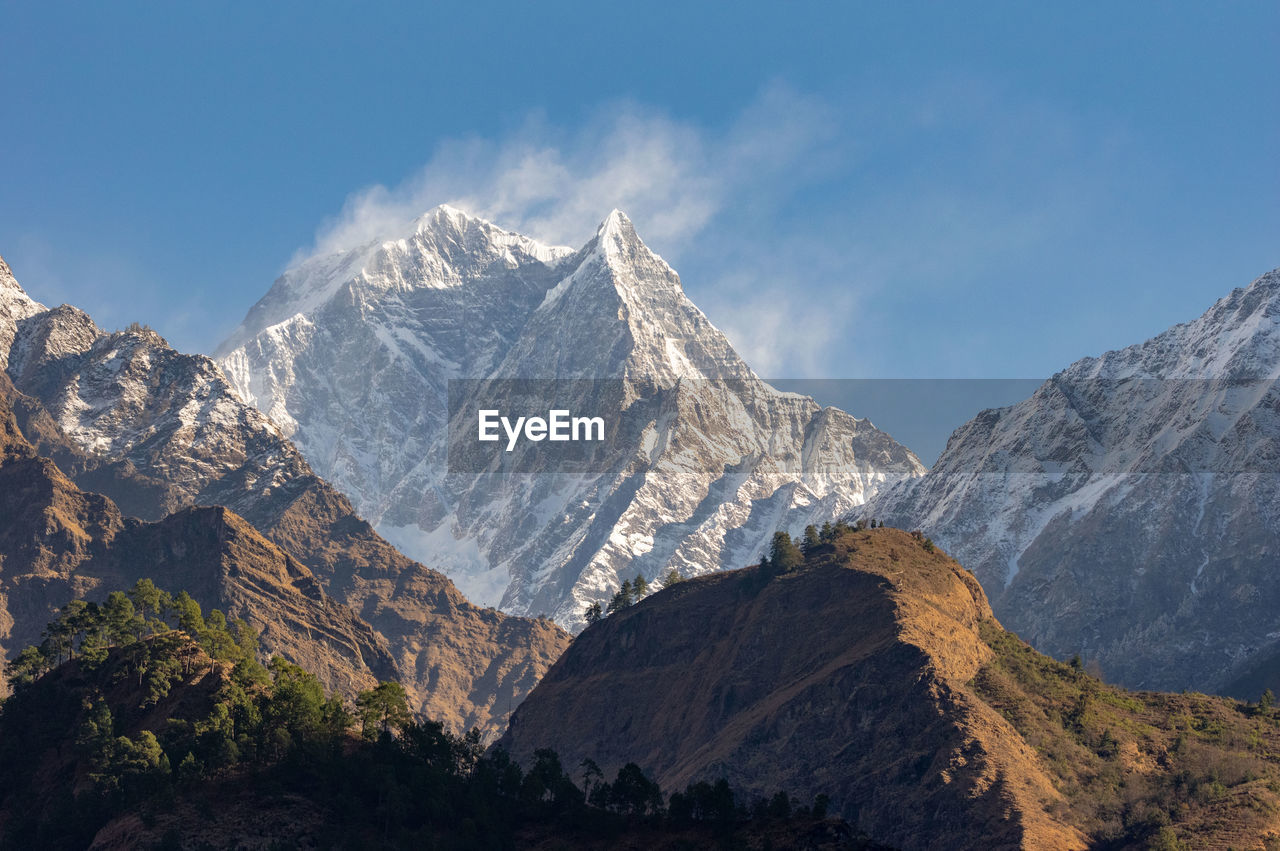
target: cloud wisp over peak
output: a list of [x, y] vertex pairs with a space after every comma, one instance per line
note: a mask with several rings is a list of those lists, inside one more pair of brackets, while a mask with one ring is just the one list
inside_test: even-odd
[[556, 126], [540, 113], [529, 114], [515, 131], [500, 139], [469, 137], [445, 140], [419, 170], [394, 187], [376, 184], [350, 194], [338, 215], [322, 224], [312, 245], [294, 259], [337, 251], [396, 234], [421, 213], [443, 202], [548, 243], [574, 245], [586, 240], [599, 220], [613, 208], [622, 209], [641, 226], [645, 240], [674, 253], [696, 238], [727, 205], [746, 202], [770, 177], [784, 175], [829, 140], [831, 127], [825, 104], [778, 84], [769, 87], [725, 129], [715, 130], [627, 100], [597, 108], [587, 121], [574, 129]]
[[[1000, 339], [988, 329], [948, 323], [951, 315], [969, 310], [967, 288], [983, 281], [1007, 281], [1010, 306], [1025, 298], [1014, 273], [1078, 234], [1107, 193], [1090, 175], [1118, 150], [1110, 134], [1093, 146], [1078, 137], [1074, 115], [974, 78], [961, 85], [950, 79], [909, 91], [862, 90], [837, 101], [774, 81], [721, 124], [695, 121], [634, 101], [610, 101], [570, 127], [533, 111], [504, 136], [463, 136], [441, 142], [423, 165], [395, 186], [373, 185], [354, 192], [293, 262], [400, 235], [424, 212], [443, 202], [549, 244], [579, 247], [612, 208], [625, 210], [643, 239], [681, 272], [688, 293], [761, 376], [853, 377], [879, 374], [967, 375]], [[953, 331], [950, 353], [940, 360], [912, 347], [900, 331], [925, 321]]]

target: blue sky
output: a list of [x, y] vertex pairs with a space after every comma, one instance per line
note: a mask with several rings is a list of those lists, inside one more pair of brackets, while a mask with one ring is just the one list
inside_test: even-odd
[[341, 4], [316, 2], [140, 4], [0, 5], [0, 250], [34, 298], [75, 303], [108, 328], [146, 321], [185, 351], [211, 351], [292, 259], [390, 224], [414, 209], [450, 200], [545, 239], [580, 244], [614, 205], [629, 211], [641, 235], [680, 270], [688, 292], [763, 375], [809, 378], [1043, 377], [1082, 356], [1129, 344], [1202, 313], [1214, 300], [1280, 263], [1280, 61], [1280, 7], [1273, 3], [1198, 4], [682, 3]]

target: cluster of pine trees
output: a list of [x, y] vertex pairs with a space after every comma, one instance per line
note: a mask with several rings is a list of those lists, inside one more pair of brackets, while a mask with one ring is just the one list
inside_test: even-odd
[[[276, 656], [264, 665], [258, 659], [258, 634], [245, 622], [213, 609], [206, 618], [199, 604], [185, 591], [173, 596], [145, 578], [127, 592], [112, 591], [103, 603], [72, 600], [44, 630], [42, 644], [25, 648], [5, 669], [13, 693], [0, 707], [0, 793], [12, 818], [4, 837], [26, 836], [33, 848], [77, 843], [88, 829], [140, 800], [166, 795], [237, 767], [273, 765], [295, 753], [333, 751], [354, 726], [370, 739], [412, 719], [402, 685], [388, 681], [358, 695], [352, 712], [340, 697], [327, 696], [316, 676]], [[90, 787], [66, 794], [49, 813], [44, 801], [15, 806], [32, 787], [28, 772], [43, 745], [60, 746], [71, 737], [77, 762], [86, 768]], [[199, 717], [174, 717], [128, 736], [136, 720], [160, 705], [177, 685], [217, 671], [222, 673], [207, 714]]]
[[[599, 622], [606, 616], [637, 603], [650, 593], [649, 585], [643, 574], [639, 574], [632, 580], [625, 580], [619, 589], [614, 594], [606, 609], [597, 601], [588, 604], [585, 609], [585, 618], [588, 626]], [[681, 582], [685, 579], [675, 568], [671, 568], [661, 579], [661, 587], [665, 589]]]
[[775, 533], [771, 542], [768, 553], [761, 558], [760, 568], [777, 573], [789, 573], [799, 568], [803, 563], [805, 558], [817, 552], [822, 546], [830, 544], [844, 534], [853, 530], [844, 521], [839, 520], [833, 524], [829, 522], [824, 523], [820, 530], [811, 524], [806, 527], [798, 544], [788, 532], [781, 530]]
[[255, 631], [240, 619], [229, 619], [215, 608], [206, 620], [199, 605], [185, 590], [175, 596], [158, 588], [151, 579], [140, 579], [129, 592], [112, 591], [103, 603], [74, 599], [61, 609], [58, 616], [45, 627], [42, 644], [25, 648], [6, 668], [6, 675], [16, 691], [65, 661], [79, 660], [82, 667], [91, 670], [105, 661], [111, 648], [124, 648], [125, 667], [138, 678], [138, 686], [145, 687], [147, 704], [153, 704], [165, 696], [176, 673], [188, 674], [194, 657], [202, 650], [213, 658], [233, 663], [256, 658], [258, 638]]

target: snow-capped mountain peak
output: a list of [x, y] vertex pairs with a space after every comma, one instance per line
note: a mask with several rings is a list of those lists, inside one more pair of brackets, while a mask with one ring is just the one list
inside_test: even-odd
[[648, 250], [640, 239], [631, 221], [623, 211], [614, 208], [598, 227], [596, 233], [596, 245], [607, 256], [618, 255], [642, 247]]
[[552, 263], [573, 253], [570, 248], [559, 246], [552, 246], [501, 228], [489, 221], [443, 203], [419, 216], [413, 223], [410, 237], [387, 241], [382, 244], [384, 251], [407, 250], [407, 243], [415, 237], [422, 238], [421, 247], [430, 251], [443, 261], [464, 266], [504, 259], [513, 267], [532, 260], [544, 263]]
[[465, 229], [468, 223], [475, 222], [485, 225], [492, 224], [481, 218], [473, 216], [458, 208], [448, 204], [440, 204], [419, 216], [414, 223], [414, 231], [419, 231], [433, 227], [449, 227], [459, 230]]
[[667, 283], [682, 291], [679, 277], [671, 267], [641, 240], [631, 220], [620, 210], [615, 208], [599, 225], [594, 240], [583, 250], [602, 258], [608, 265], [625, 267], [645, 266], [663, 270], [657, 277], [660, 282]]
[[[278, 421], [317, 469], [348, 494], [380, 531], [407, 552], [446, 569], [470, 597], [518, 612], [547, 612], [566, 625], [580, 624], [583, 601], [605, 599], [626, 573], [656, 577], [672, 566], [689, 573], [741, 566], [756, 557], [776, 529], [832, 518], [892, 481], [924, 472], [916, 457], [869, 424], [821, 407], [806, 397], [778, 394], [758, 379], [722, 334], [688, 298], [675, 271], [644, 244], [628, 216], [614, 209], [577, 252], [545, 245], [443, 205], [417, 219], [410, 235], [381, 242], [357, 261], [309, 263], [287, 273], [245, 319], [254, 332], [229, 339], [221, 363], [240, 393]], [[486, 393], [507, 379], [577, 379], [570, 402], [577, 412], [605, 415], [625, 434], [603, 468], [571, 480], [553, 472], [495, 480], [448, 469], [450, 380], [473, 379]], [[330, 294], [323, 300], [293, 296], [313, 292]]]
[[[686, 296], [677, 272], [643, 242], [629, 218], [617, 209], [602, 221], [595, 236], [563, 267], [569, 271], [545, 296], [498, 371], [499, 375], [549, 378], [619, 378], [668, 386], [680, 379], [754, 379], [754, 374], [724, 336]], [[545, 345], [550, 336], [558, 339], [558, 346]]]
[[18, 282], [4, 258], [0, 256], [0, 305], [38, 305], [25, 291]]
[[370, 292], [389, 292], [462, 287], [493, 272], [509, 271], [519, 275], [527, 266], [553, 266], [574, 253], [570, 248], [549, 245], [502, 229], [486, 220], [442, 204], [419, 216], [396, 236], [374, 240], [340, 252], [311, 257], [290, 268], [276, 280], [269, 292], [251, 309], [243, 322], [216, 351], [221, 357], [265, 330], [313, 315], [334, 301], [366, 298]]
[[21, 288], [14, 277], [10, 268], [1, 256], [0, 258], [0, 290], [17, 290], [21, 291]]

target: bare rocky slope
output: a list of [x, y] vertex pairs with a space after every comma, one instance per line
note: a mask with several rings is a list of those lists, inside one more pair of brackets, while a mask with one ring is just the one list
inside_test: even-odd
[[[570, 629], [581, 625], [586, 604], [607, 601], [620, 584], [639, 573], [656, 582], [672, 567], [690, 576], [744, 563], [758, 556], [778, 527], [795, 530], [846, 513], [885, 485], [924, 472], [914, 455], [868, 421], [767, 386], [741, 359], [726, 338], [688, 298], [674, 269], [644, 244], [625, 215], [615, 210], [580, 250], [545, 246], [447, 206], [428, 211], [403, 232], [342, 253], [310, 259], [282, 276], [219, 350], [219, 359], [238, 392], [280, 424], [317, 470], [346, 494], [379, 531], [411, 555], [435, 558], [472, 598], [521, 614], [546, 613]], [[607, 421], [608, 457], [574, 470], [548, 463], [548, 443], [498, 454], [502, 467], [456, 465], [458, 438], [476, 434], [475, 409], [490, 408], [514, 415], [545, 415], [549, 406]], [[519, 380], [544, 380], [528, 408], [510, 386]], [[480, 475], [500, 469], [520, 475]]]
[[[1022, 848], [1145, 847], [1150, 841], [1193, 837], [1205, 847], [1236, 843], [1249, 848], [1280, 834], [1279, 716], [1219, 698], [1126, 693], [1033, 651], [999, 626], [975, 577], [925, 540], [891, 528], [845, 534], [811, 552], [800, 570], [780, 575], [755, 567], [683, 581], [584, 630], [520, 708], [499, 745], [524, 762], [539, 746], [556, 749], [566, 765], [592, 757], [606, 774], [633, 760], [669, 789], [722, 775], [748, 793], [783, 787], [801, 799], [826, 792], [844, 815], [878, 841], [905, 848]], [[1196, 790], [1215, 782], [1222, 784], [1196, 798]]]
[[886, 490], [858, 513], [906, 528], [922, 528], [974, 570], [1002, 621], [1041, 650], [1064, 660], [1077, 653], [1100, 666], [1105, 678], [1131, 687], [1207, 691], [1254, 699], [1267, 687], [1280, 688], [1280, 579], [1275, 570], [1280, 534], [1280, 269], [1226, 295], [1200, 317], [1137, 345], [1079, 361], [1044, 383], [1029, 399], [1007, 408], [985, 411], [954, 432], [939, 460], [925, 477]]
[[[509, 616], [470, 604], [445, 576], [403, 556], [355, 513], [349, 501], [319, 478], [272, 421], [240, 400], [212, 359], [177, 353], [156, 333], [140, 326], [113, 333], [101, 331], [84, 312], [68, 306], [49, 309], [29, 298], [0, 259], [0, 360], [11, 406], [25, 436], [84, 490], [108, 496], [123, 515], [158, 522], [177, 511], [199, 505], [230, 508], [258, 533], [308, 570], [317, 588], [368, 624], [390, 653], [396, 670], [418, 708], [458, 730], [476, 726], [494, 736], [505, 726], [507, 716], [566, 645], [569, 637], [550, 621]], [[48, 620], [48, 610], [24, 612], [25, 623], [36, 629]], [[11, 560], [7, 569], [22, 575], [26, 566]]]

